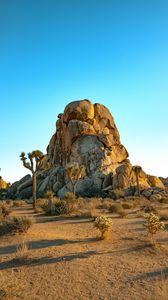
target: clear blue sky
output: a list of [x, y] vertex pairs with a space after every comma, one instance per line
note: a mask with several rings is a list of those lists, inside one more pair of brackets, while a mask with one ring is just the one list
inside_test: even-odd
[[22, 167], [19, 157], [21, 151], [28, 152], [37, 148], [45, 151], [50, 138], [55, 130], [55, 123], [58, 113], [63, 111], [66, 104], [72, 100], [88, 98], [95, 102], [103, 103], [111, 110], [120, 133], [122, 142], [126, 146], [133, 164], [140, 164], [146, 172], [157, 175], [168, 176], [168, 47], [168, 0], [83, 0], [0, 0], [0, 125], [1, 129], [0, 142], [0, 158], [1, 176], [8, 181], [12, 182], [18, 179], [28, 171]]

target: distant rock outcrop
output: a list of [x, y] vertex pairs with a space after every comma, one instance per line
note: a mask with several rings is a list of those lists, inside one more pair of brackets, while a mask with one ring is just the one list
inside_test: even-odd
[[[47, 189], [51, 189], [61, 198], [64, 194], [72, 189], [71, 183], [66, 175], [65, 168], [67, 163], [72, 162], [76, 162], [80, 165], [84, 165], [86, 170], [86, 176], [78, 182], [76, 189], [78, 195], [87, 196], [93, 196], [97, 194], [104, 196], [114, 195], [115, 190], [122, 189], [128, 194], [135, 194], [136, 175], [132, 170], [132, 166], [128, 158], [129, 154], [124, 146], [121, 142], [119, 133], [112, 116], [109, 110], [103, 105], [98, 103], [94, 104], [88, 100], [73, 101], [65, 107], [64, 113], [59, 114], [56, 123], [56, 131], [52, 137], [47, 148], [47, 155], [44, 163], [51, 167], [47, 170], [42, 170], [38, 172], [38, 192], [39, 196], [44, 194]], [[30, 176], [24, 178], [18, 182], [13, 184], [9, 190], [9, 194], [15, 192], [15, 197], [29, 197], [32, 191], [32, 180]], [[143, 190], [157, 187], [161, 189], [165, 188], [163, 181], [156, 177], [147, 175], [143, 170], [139, 175], [139, 182], [141, 190]]]
[[1, 176], [0, 177], [0, 189], [7, 189], [9, 187], [9, 183], [5, 182]]

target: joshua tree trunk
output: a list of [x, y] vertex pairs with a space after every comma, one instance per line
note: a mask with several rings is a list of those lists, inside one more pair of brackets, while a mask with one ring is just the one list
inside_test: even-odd
[[133, 166], [130, 174], [130, 178], [131, 180], [131, 176], [132, 172], [134, 172], [136, 179], [136, 189], [139, 197], [140, 195], [140, 189], [139, 180], [139, 176], [142, 170], [141, 166], [136, 165], [134, 166]]
[[75, 181], [71, 179], [70, 179], [72, 187], [72, 191], [75, 196], [76, 193], [76, 189], [77, 181]]
[[34, 172], [33, 175], [33, 206], [34, 210], [36, 206], [37, 190], [37, 179], [36, 172]]
[[140, 192], [139, 181], [139, 175], [140, 174], [136, 173], [136, 177], [137, 187], [138, 196], [140, 196]]
[[73, 191], [74, 195], [76, 195], [76, 191], [77, 181], [73, 184]]

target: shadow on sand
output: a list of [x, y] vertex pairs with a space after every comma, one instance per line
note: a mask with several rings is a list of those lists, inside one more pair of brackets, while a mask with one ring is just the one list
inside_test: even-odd
[[143, 273], [137, 276], [132, 278], [131, 280], [151, 280], [155, 279], [160, 280], [168, 279], [168, 267], [165, 268], [157, 271], [150, 272], [144, 273]]
[[[143, 244], [145, 245], [141, 245], [134, 247], [121, 249], [117, 249], [112, 251], [91, 251], [83, 252], [71, 253], [68, 255], [63, 256], [54, 258], [47, 257], [43, 257], [36, 259], [27, 259], [20, 262], [15, 259], [10, 260], [0, 263], [0, 270], [13, 268], [20, 267], [24, 265], [26, 265], [32, 267], [38, 265], [50, 264], [55, 263], [66, 261], [69, 261], [77, 259], [85, 259], [90, 257], [91, 256], [99, 256], [103, 255], [108, 256], [119, 255], [119, 256], [128, 254], [134, 252], [138, 252], [143, 251], [146, 249], [151, 249], [151, 245], [149, 244]], [[45, 241], [45, 240], [34, 242], [32, 249], [36, 249], [48, 247], [53, 246], [64, 245], [67, 243], [93, 242], [96, 239], [86, 239], [86, 240], [79, 241], [81, 240], [75, 241], [60, 240], [50, 241]], [[7, 250], [4, 246], [3, 251]], [[2, 247], [1, 250], [2, 252]]]
[[[98, 240], [98, 238], [85, 238], [87, 239], [70, 240], [66, 239], [48, 240], [26, 241], [28, 242], [26, 242], [28, 245], [30, 250], [36, 249], [40, 249], [50, 247], [60, 246], [68, 244], [85, 243], [94, 242]], [[7, 254], [15, 253], [17, 249], [18, 244], [13, 245], [4, 247], [0, 247], [0, 255]]]

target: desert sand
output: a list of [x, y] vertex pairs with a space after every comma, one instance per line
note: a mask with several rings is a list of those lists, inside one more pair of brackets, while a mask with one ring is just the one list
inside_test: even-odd
[[[30, 205], [16, 208], [12, 214], [19, 216], [35, 216], [36, 222], [30, 230], [24, 235], [5, 236], [0, 238], [0, 299], [24, 299], [39, 300], [43, 299], [74, 300], [133, 300], [168, 299], [168, 237], [167, 232], [168, 226], [168, 222], [166, 223], [166, 230], [157, 234], [157, 244], [155, 247], [150, 245], [148, 236], [143, 225], [143, 219], [137, 216], [135, 211], [130, 212], [126, 218], [119, 218], [113, 215], [113, 224], [111, 234], [111, 238], [107, 240], [100, 240], [98, 232], [94, 227], [92, 218], [67, 217], [46, 216], [34, 214]], [[27, 259], [17, 258], [17, 246], [23, 242], [29, 246]], [[167, 211], [167, 205], [163, 205], [162, 211]]]

